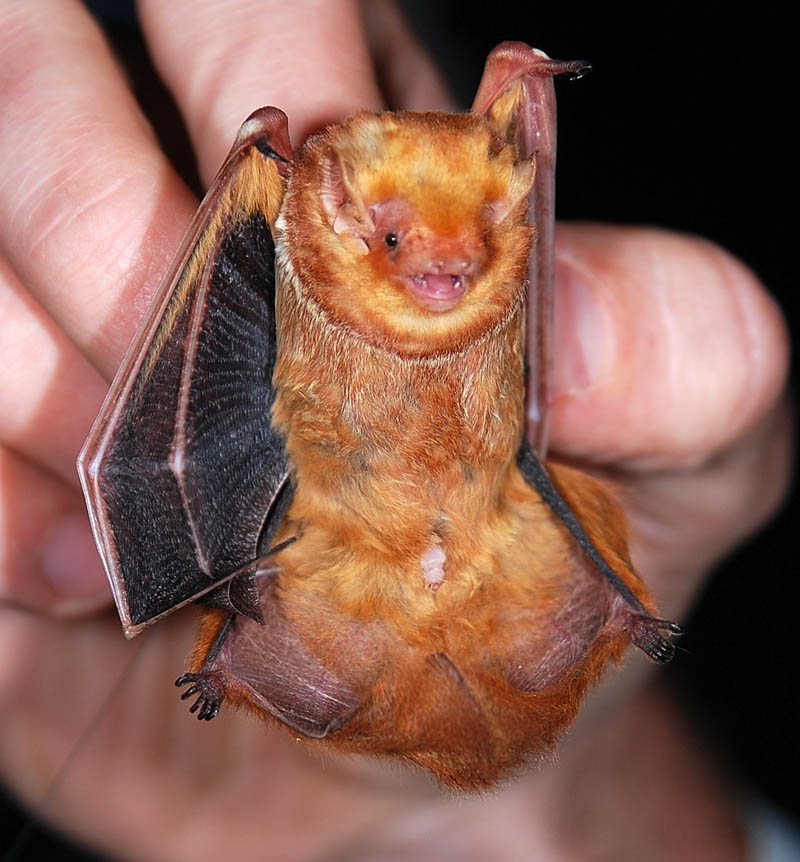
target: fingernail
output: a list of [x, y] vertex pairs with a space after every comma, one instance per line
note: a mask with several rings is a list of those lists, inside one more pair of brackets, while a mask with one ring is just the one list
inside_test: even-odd
[[108, 583], [91, 532], [87, 515], [75, 513], [63, 517], [50, 531], [42, 547], [41, 564], [44, 575], [51, 584], [66, 600], [96, 598], [108, 596]]
[[562, 258], [556, 258], [556, 292], [554, 312], [554, 388], [556, 397], [588, 388], [595, 382], [609, 360], [611, 352], [611, 328], [607, 310], [597, 297], [597, 291], [600, 286], [591, 281], [578, 262]]

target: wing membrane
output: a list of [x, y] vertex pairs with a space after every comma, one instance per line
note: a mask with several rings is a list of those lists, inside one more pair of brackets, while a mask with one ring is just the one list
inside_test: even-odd
[[118, 374], [78, 461], [94, 531], [127, 635], [135, 634], [141, 627], [190, 600], [202, 596], [258, 555], [259, 539], [273, 504], [287, 479], [288, 465], [282, 439], [271, 425], [272, 375], [275, 361], [274, 248], [271, 231], [283, 197], [282, 151], [289, 151], [284, 116], [274, 109], [262, 109], [246, 121], [230, 154], [202, 204], [157, 297]]

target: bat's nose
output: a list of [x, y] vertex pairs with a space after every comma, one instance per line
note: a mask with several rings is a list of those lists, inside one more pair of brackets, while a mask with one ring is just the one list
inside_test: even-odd
[[400, 249], [402, 256], [397, 258], [398, 270], [411, 277], [420, 274], [456, 278], [468, 278], [479, 273], [486, 259], [486, 248], [482, 237], [473, 231], [464, 231], [454, 236], [443, 236], [431, 230], [421, 230], [410, 234], [407, 241]]
[[439, 257], [430, 260], [429, 264], [424, 270], [435, 274], [468, 275], [474, 274], [478, 269], [479, 265], [477, 260], [468, 255], [461, 255], [457, 256]]

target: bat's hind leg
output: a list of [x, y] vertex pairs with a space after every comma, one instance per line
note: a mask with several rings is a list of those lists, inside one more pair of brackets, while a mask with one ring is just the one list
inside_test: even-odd
[[670, 662], [675, 655], [676, 649], [673, 643], [661, 636], [660, 632], [664, 631], [672, 635], [680, 635], [684, 633], [683, 627], [676, 623], [644, 614], [636, 613], [631, 614], [625, 626], [634, 644], [641, 649], [654, 661], [665, 664]]
[[226, 693], [226, 674], [215, 667], [218, 656], [231, 629], [235, 614], [231, 614], [225, 620], [215, 637], [201, 668], [198, 672], [182, 674], [174, 683], [179, 687], [189, 684], [189, 688], [181, 694], [181, 699], [185, 700], [197, 694], [197, 698], [190, 708], [191, 713], [197, 712], [197, 719], [209, 721], [217, 716]]
[[641, 649], [653, 660], [660, 663], [670, 663], [677, 649], [661, 632], [674, 636], [684, 634], [683, 628], [676, 623], [652, 616], [632, 589], [606, 561], [564, 498], [554, 485], [545, 468], [540, 462], [528, 441], [524, 439], [517, 457], [517, 463], [524, 478], [533, 487], [553, 513], [566, 527], [585, 554], [611, 586], [627, 605], [625, 627], [634, 645]]
[[225, 681], [224, 674], [219, 671], [210, 670], [197, 673], [185, 673], [175, 681], [175, 685], [179, 687], [191, 683], [190, 687], [182, 693], [181, 699], [186, 700], [195, 694], [199, 695], [189, 710], [192, 714], [196, 712], [198, 720], [210, 720], [217, 716], [225, 696]]

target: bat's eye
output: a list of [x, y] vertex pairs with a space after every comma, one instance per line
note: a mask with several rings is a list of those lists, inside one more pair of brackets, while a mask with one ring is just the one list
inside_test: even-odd
[[395, 248], [398, 244], [399, 238], [395, 233], [391, 232], [386, 234], [385, 239], [386, 246], [390, 248]]

